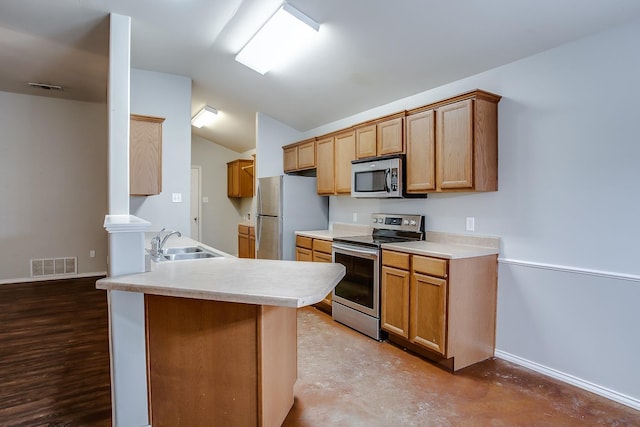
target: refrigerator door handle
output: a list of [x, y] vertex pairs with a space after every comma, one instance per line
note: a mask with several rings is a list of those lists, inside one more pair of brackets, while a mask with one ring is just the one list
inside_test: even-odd
[[[257, 215], [256, 218], [256, 237], [255, 244], [256, 258], [258, 253], [260, 245], [260, 241], [262, 224], [262, 219], [261, 215]], [[259, 192], [258, 190], [258, 194], [259, 196]]]

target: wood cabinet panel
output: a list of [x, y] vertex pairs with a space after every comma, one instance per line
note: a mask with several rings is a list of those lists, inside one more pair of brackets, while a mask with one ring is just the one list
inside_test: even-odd
[[162, 190], [162, 124], [165, 119], [156, 117], [145, 116], [132, 114], [130, 117], [130, 165], [129, 169], [130, 177], [130, 194], [143, 196], [160, 194]]
[[355, 159], [355, 130], [351, 130], [335, 136], [335, 193], [339, 195], [342, 194], [351, 194], [351, 161]]
[[322, 252], [331, 255], [332, 251], [332, 241], [320, 239], [315, 238], [317, 239], [313, 239], [312, 247], [313, 247], [314, 252]]
[[283, 147], [283, 169], [285, 173], [288, 172], [295, 171], [297, 168], [297, 146], [291, 146], [287, 147]]
[[469, 99], [438, 108], [436, 114], [437, 147], [436, 152], [437, 176], [439, 189], [466, 189], [473, 188], [473, 119], [473, 100]]
[[330, 195], [335, 193], [335, 158], [334, 137], [327, 137], [316, 141], [316, 167], [317, 193], [320, 195]]
[[405, 120], [406, 126], [406, 185], [405, 189], [407, 193], [425, 193], [436, 189], [435, 174], [435, 114], [434, 110], [429, 110], [407, 116]]
[[443, 259], [435, 258], [431, 257], [421, 256], [414, 255], [412, 260], [413, 262], [413, 270], [420, 273], [426, 274], [443, 278], [447, 278], [447, 261]]
[[291, 144], [283, 147], [283, 168], [285, 173], [295, 172], [313, 169], [316, 167], [315, 138]]
[[381, 307], [381, 328], [406, 339], [409, 339], [409, 311], [410, 289], [410, 271], [389, 267], [385, 265], [381, 270], [381, 296], [383, 303]]
[[376, 125], [377, 131], [377, 136], [376, 140], [377, 144], [377, 155], [380, 156], [400, 153], [404, 152], [403, 125], [403, 118], [400, 117], [395, 119], [385, 121]]
[[300, 247], [296, 247], [296, 261], [306, 261], [310, 262], [313, 261], [313, 253], [311, 249], [304, 248]]
[[403, 253], [392, 251], [386, 250], [382, 250], [382, 264], [388, 266], [408, 270], [410, 269], [410, 261], [411, 255], [407, 253]]
[[446, 336], [447, 280], [441, 279], [417, 273], [413, 273], [411, 277], [410, 294], [411, 292], [410, 313], [409, 340], [414, 343], [436, 352], [446, 357]]
[[239, 224], [238, 227], [238, 258], [255, 258], [255, 227]]
[[312, 249], [313, 247], [313, 239], [309, 237], [303, 236], [296, 236], [296, 246], [303, 247], [303, 248]]
[[254, 161], [246, 159], [237, 159], [237, 160], [227, 163], [227, 196], [231, 198], [249, 197], [253, 197], [253, 171]]
[[376, 157], [377, 153], [377, 129], [375, 124], [360, 127], [355, 130], [356, 144], [356, 158]]

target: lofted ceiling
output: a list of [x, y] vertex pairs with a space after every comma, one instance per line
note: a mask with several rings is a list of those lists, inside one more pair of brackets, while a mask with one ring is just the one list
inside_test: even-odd
[[[240, 153], [255, 147], [255, 112], [260, 111], [300, 131], [305, 131], [386, 103], [484, 71], [606, 29], [640, 19], [640, 0], [399, 0], [289, 0], [290, 4], [321, 24], [320, 37], [306, 54], [286, 66], [261, 75], [236, 62], [233, 56], [284, 0], [0, 0], [0, 91], [13, 92], [106, 103], [108, 55], [108, 12], [131, 16], [132, 33], [131, 66], [136, 68], [186, 76], [192, 78], [192, 116], [206, 103], [220, 111], [220, 119], [210, 128], [192, 129], [193, 133]], [[63, 92], [29, 88], [29, 80], [64, 86]]]

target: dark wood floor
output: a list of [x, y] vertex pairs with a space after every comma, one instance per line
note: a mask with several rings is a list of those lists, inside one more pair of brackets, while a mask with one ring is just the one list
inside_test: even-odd
[[108, 338], [108, 321], [106, 292], [94, 289], [97, 278], [84, 278], [41, 282], [0, 285], [0, 426], [39, 426], [52, 427], [111, 426], [110, 376]]

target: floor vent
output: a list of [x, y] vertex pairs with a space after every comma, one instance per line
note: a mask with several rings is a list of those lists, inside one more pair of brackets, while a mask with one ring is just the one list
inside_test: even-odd
[[70, 275], [77, 275], [77, 257], [68, 257], [66, 258], [36, 259], [30, 261], [31, 269], [31, 277]]

